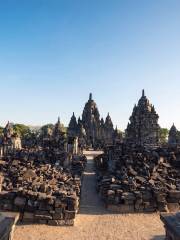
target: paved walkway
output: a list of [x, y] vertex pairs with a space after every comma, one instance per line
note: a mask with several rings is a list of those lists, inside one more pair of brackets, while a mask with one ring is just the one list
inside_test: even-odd
[[91, 155], [86, 152], [85, 152], [87, 155], [87, 163], [86, 168], [83, 175], [83, 182], [81, 199], [80, 210], [80, 214], [102, 214], [106, 212], [103, 206], [103, 202], [100, 199], [97, 193], [96, 188], [96, 176], [94, 166], [94, 155], [98, 155], [100, 153], [96, 152], [92, 152]]
[[87, 165], [84, 173], [84, 177], [82, 191], [82, 196], [80, 208], [80, 213], [77, 215], [74, 227], [55, 227], [43, 225], [36, 225], [16, 226], [14, 240], [83, 240], [164, 240], [164, 230], [163, 225], [160, 220], [158, 214], [113, 214], [106, 211], [103, 207], [103, 205], [95, 189], [95, 175], [93, 163], [93, 158], [98, 152], [85, 152], [88, 158]]

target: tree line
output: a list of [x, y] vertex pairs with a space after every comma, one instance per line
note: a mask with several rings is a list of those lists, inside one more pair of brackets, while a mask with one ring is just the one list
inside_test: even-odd
[[[41, 133], [46, 131], [47, 129], [48, 128], [53, 129], [54, 125], [52, 124], [47, 124], [43, 126], [37, 130], [31, 130], [33, 129], [29, 126], [22, 124], [21, 124], [17, 123], [19, 124], [14, 124], [12, 125], [14, 132], [14, 133], [18, 134], [21, 138], [28, 138], [35, 137], [36, 133], [38, 135]], [[169, 131], [167, 128], [160, 128], [160, 141], [162, 144], [167, 142]], [[62, 128], [64, 132], [67, 132], [67, 128], [62, 124]], [[0, 127], [0, 135], [2, 135], [3, 131], [3, 127]], [[180, 133], [179, 131], [179, 135], [180, 137]]]

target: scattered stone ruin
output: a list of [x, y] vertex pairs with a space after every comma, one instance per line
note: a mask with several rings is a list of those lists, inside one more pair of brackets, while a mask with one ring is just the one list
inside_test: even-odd
[[116, 146], [113, 146], [105, 150], [105, 154], [96, 158], [96, 164], [98, 171], [97, 189], [107, 208], [122, 213], [140, 212], [169, 211], [178, 211], [180, 202], [180, 148], [173, 152], [169, 149], [164, 149], [160, 148], [156, 149], [150, 149], [140, 146], [135, 146], [124, 144]]
[[86, 162], [86, 157], [77, 155], [73, 157], [71, 164], [68, 169], [63, 168], [58, 162], [54, 163], [48, 158], [43, 159], [41, 152], [35, 152], [35, 150], [17, 152], [16, 155], [10, 156], [0, 161], [0, 171], [3, 176], [3, 181], [1, 181], [0, 204], [0, 209], [4, 211], [15, 211], [21, 213], [20, 219], [26, 223], [42, 223], [52, 225], [73, 225], [76, 213], [78, 212], [81, 187], [82, 172]]
[[26, 223], [41, 223], [58, 226], [72, 226], [79, 209], [80, 198], [81, 194], [82, 176], [86, 163], [86, 157], [82, 154], [84, 149], [90, 147], [103, 149], [105, 153], [95, 158], [95, 162], [97, 171], [97, 190], [107, 209], [122, 213], [166, 211], [172, 212], [179, 211], [180, 203], [180, 162], [179, 133], [174, 125], [174, 123], [170, 131], [167, 145], [161, 146], [159, 140], [159, 133], [158, 116], [153, 105], [148, 100], [143, 90], [141, 98], [135, 106], [126, 130], [124, 138], [114, 127], [109, 112], [105, 120], [100, 117], [99, 111], [91, 93], [89, 99], [84, 108], [82, 117], [77, 120], [74, 113], [73, 114], [66, 132], [63, 128], [59, 118], [56, 124], [52, 128], [48, 127], [36, 138], [33, 144], [25, 148], [21, 147], [21, 140], [19, 136], [14, 134], [12, 126], [8, 123], [4, 129], [0, 144], [1, 155], [0, 162], [0, 211], [16, 211], [20, 212], [20, 219]]
[[126, 130], [123, 142], [113, 142], [113, 144], [105, 147], [103, 155], [96, 158], [97, 174], [98, 178], [97, 185], [97, 189], [107, 208], [121, 213], [142, 212], [165, 211], [178, 211], [180, 202], [180, 148], [178, 148], [178, 132], [174, 125], [172, 127], [169, 133], [169, 140], [167, 145], [162, 147], [159, 142], [159, 133], [160, 127], [158, 124], [158, 116], [153, 105], [148, 100], [143, 90], [137, 106], [135, 105]]

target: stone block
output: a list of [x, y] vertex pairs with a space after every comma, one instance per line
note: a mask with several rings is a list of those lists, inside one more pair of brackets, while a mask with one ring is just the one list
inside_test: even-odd
[[169, 198], [173, 198], [180, 199], [180, 191], [175, 190], [173, 191], [169, 191], [168, 196]]
[[49, 222], [46, 220], [39, 219], [38, 221], [37, 219], [37, 223], [40, 224], [47, 224]]
[[14, 205], [17, 207], [21, 210], [23, 210], [23, 209], [25, 206], [26, 202], [26, 198], [20, 197], [16, 197], [14, 201]]
[[63, 209], [61, 207], [59, 208], [55, 208], [55, 212], [58, 213], [63, 213]]
[[75, 215], [76, 215], [75, 211], [70, 211], [66, 210], [65, 213], [65, 218], [66, 220], [75, 219]]
[[63, 213], [61, 213], [63, 212], [59, 213], [56, 212], [52, 214], [53, 221], [54, 220], [62, 220], [64, 217]]
[[37, 212], [36, 210], [34, 216], [35, 220], [51, 220], [52, 218], [51, 213], [50, 215], [48, 211], [41, 211], [37, 210]]
[[13, 211], [13, 204], [10, 202], [5, 202], [3, 205], [3, 210], [8, 211]]
[[169, 212], [178, 212], [180, 210], [180, 206], [179, 203], [167, 203], [167, 205]]
[[24, 212], [22, 220], [24, 223], [33, 223], [34, 221], [34, 214], [33, 213], [25, 212]]
[[47, 197], [46, 193], [38, 193], [38, 200], [45, 200]]
[[161, 212], [167, 212], [168, 211], [167, 204], [166, 202], [161, 202], [157, 203], [158, 210]]
[[65, 226], [65, 220], [48, 220], [48, 225], [53, 226]]
[[55, 208], [61, 208], [62, 206], [62, 201], [60, 199], [56, 199], [55, 202]]
[[135, 205], [130, 205], [120, 204], [118, 205], [109, 205], [108, 204], [107, 209], [114, 212], [123, 213], [133, 213], [135, 211], [134, 206]]
[[65, 220], [65, 225], [68, 226], [74, 226], [74, 220]]

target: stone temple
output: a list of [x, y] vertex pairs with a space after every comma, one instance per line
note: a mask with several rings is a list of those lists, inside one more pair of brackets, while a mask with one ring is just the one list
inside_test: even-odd
[[137, 105], [135, 105], [126, 130], [126, 141], [130, 143], [142, 145], [157, 145], [159, 142], [159, 133], [160, 127], [158, 123], [159, 116], [156, 112], [154, 107], [149, 101], [145, 94], [144, 90], [143, 89], [141, 98], [139, 100]]
[[9, 121], [3, 130], [3, 133], [1, 137], [0, 138], [0, 156], [8, 155], [9, 153], [14, 151], [16, 149], [21, 149], [22, 147], [21, 140], [20, 136], [16, 133], [15, 133], [13, 129], [13, 126]]
[[89, 98], [85, 105], [82, 115], [82, 119], [79, 118], [77, 122], [75, 115], [73, 114], [70, 121], [68, 129], [68, 134], [74, 137], [77, 136], [85, 139], [88, 146], [96, 146], [104, 144], [112, 144], [115, 132], [111, 118], [109, 114], [109, 112], [104, 122], [104, 118], [100, 118], [100, 114], [96, 103], [93, 99], [92, 97], [92, 93], [90, 93]]
[[99, 111], [96, 104], [92, 98], [92, 94], [90, 94], [88, 102], [85, 105], [82, 116], [82, 122], [86, 132], [87, 138], [88, 140], [94, 144], [99, 138], [100, 140], [100, 116]]
[[174, 124], [174, 122], [169, 132], [168, 140], [168, 144], [172, 146], [175, 146], [179, 144], [180, 143], [178, 131]]

